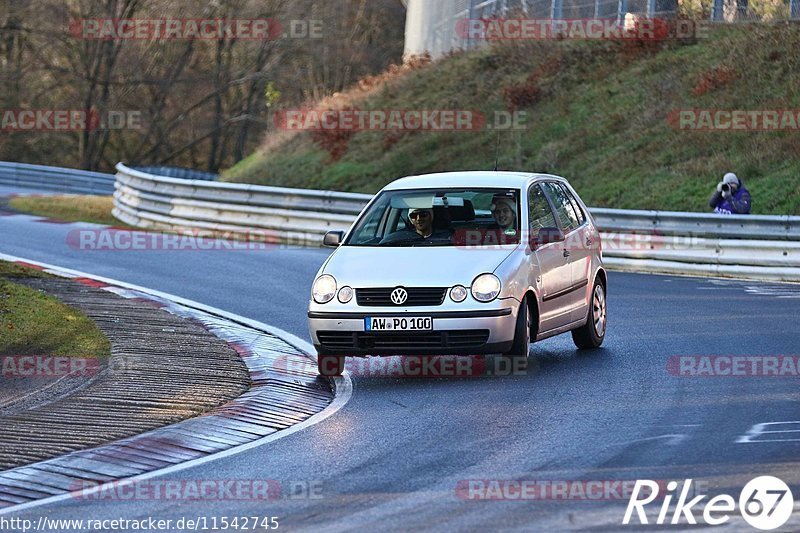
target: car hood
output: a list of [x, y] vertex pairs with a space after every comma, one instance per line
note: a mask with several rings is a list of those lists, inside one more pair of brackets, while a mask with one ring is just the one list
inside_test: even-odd
[[477, 275], [484, 273], [493, 272], [519, 245], [505, 245], [489, 248], [431, 247], [367, 247], [343, 246], [335, 251], [321, 273], [329, 274], [335, 277], [339, 286], [348, 285], [358, 288], [375, 287], [412, 286], [447, 287], [457, 284], [469, 286]]

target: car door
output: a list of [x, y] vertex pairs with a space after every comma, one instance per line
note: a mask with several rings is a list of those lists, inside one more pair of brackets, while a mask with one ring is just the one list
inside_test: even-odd
[[575, 216], [574, 221], [579, 225], [574, 234], [574, 239], [569, 241], [570, 259], [572, 275], [572, 284], [576, 287], [577, 305], [572, 314], [573, 322], [585, 318], [589, 300], [589, 285], [592, 281], [591, 276], [593, 241], [592, 229], [588, 221], [588, 217], [573, 194], [567, 186], [561, 182], [560, 186], [569, 201]]
[[560, 300], [559, 307], [568, 310], [568, 315], [562, 326], [573, 321], [575, 314], [585, 303], [585, 278], [581, 275], [575, 275], [576, 270], [585, 268], [580, 250], [584, 246], [578, 246], [581, 236], [580, 222], [573, 208], [569, 197], [559, 182], [547, 182], [541, 183], [545, 194], [551, 203], [558, 223], [565, 236], [565, 240], [562, 244], [562, 252], [566, 260], [570, 274], [570, 281], [562, 291], [552, 297]]
[[[540, 332], [544, 332], [564, 325], [570, 321], [570, 314], [572, 310], [567, 300], [558, 296], [568, 290], [571, 284], [571, 268], [569, 262], [569, 258], [565, 256], [565, 242], [554, 242], [536, 246], [534, 252], [537, 262], [531, 267], [535, 269], [536, 283], [540, 293]], [[530, 188], [528, 194], [528, 208], [529, 232], [531, 238], [538, 238], [540, 229], [550, 227], [559, 227], [550, 202], [539, 184], [533, 184]]]

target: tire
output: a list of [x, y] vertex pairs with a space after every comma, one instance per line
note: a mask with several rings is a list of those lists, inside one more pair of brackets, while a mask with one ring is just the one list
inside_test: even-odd
[[327, 377], [332, 377], [339, 376], [343, 373], [345, 362], [345, 357], [337, 355], [322, 355], [322, 354], [317, 357], [319, 375]]
[[523, 361], [527, 362], [530, 345], [531, 330], [532, 328], [530, 310], [528, 304], [528, 296], [525, 296], [520, 306], [515, 327], [515, 333], [512, 346], [505, 355], [513, 360]]
[[598, 279], [594, 284], [591, 295], [590, 305], [588, 310], [586, 323], [579, 328], [572, 331], [573, 340], [576, 346], [580, 349], [594, 349], [598, 348], [602, 345], [607, 327], [607, 314], [606, 291], [604, 284]]

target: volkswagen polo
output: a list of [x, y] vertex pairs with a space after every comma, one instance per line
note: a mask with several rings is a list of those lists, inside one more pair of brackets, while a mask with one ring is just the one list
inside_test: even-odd
[[527, 360], [530, 343], [570, 331], [577, 348], [588, 349], [600, 347], [605, 337], [607, 276], [603, 266], [600, 234], [588, 209], [566, 179], [544, 173], [495, 172], [454, 172], [413, 176], [396, 180], [382, 189], [366, 206], [348, 232], [334, 231], [326, 233], [323, 243], [336, 248], [321, 267], [313, 283], [308, 313], [310, 335], [317, 351], [320, 375], [341, 375], [346, 356], [385, 355], [498, 354]]

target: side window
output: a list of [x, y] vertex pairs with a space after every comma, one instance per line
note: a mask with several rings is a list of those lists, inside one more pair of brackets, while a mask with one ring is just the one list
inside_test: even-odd
[[558, 227], [551, 208], [539, 184], [531, 186], [528, 197], [529, 219], [531, 237], [538, 238], [539, 230], [545, 227]]
[[566, 234], [577, 228], [580, 224], [567, 196], [558, 184], [553, 182], [544, 182], [543, 186], [549, 199], [551, 200], [555, 208], [556, 214], [560, 223], [562, 231]]
[[575, 197], [570, 191], [567, 187], [562, 184], [560, 186], [568, 198], [578, 219], [579, 225], [581, 225], [586, 221], [586, 217], [584, 212], [579, 203]]

